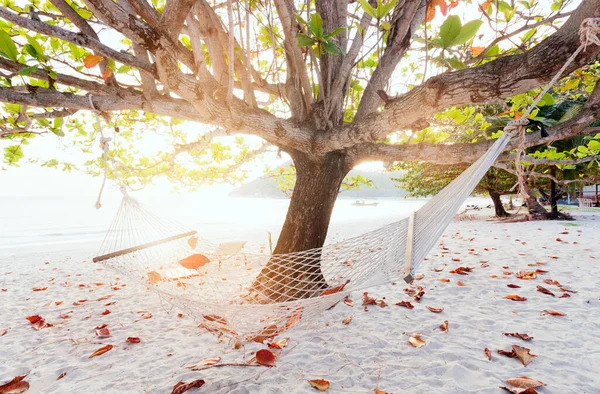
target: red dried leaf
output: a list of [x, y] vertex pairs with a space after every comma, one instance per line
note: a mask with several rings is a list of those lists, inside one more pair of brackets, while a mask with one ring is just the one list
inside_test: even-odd
[[545, 279], [543, 282], [546, 284], [550, 285], [561, 286], [560, 282], [559, 282], [555, 280], [549, 279]]
[[442, 282], [445, 283], [449, 283], [450, 281], [451, 280], [446, 278], [445, 278], [438, 279]]
[[43, 291], [47, 290], [47, 287], [34, 287], [33, 289], [34, 293], [36, 291]]
[[350, 323], [352, 320], [352, 316], [350, 316], [346, 317], [346, 318], [342, 320], [342, 324], [346, 325]]
[[101, 313], [103, 314], [101, 315], [107, 315], [111, 313], [111, 311], [107, 309]]
[[545, 309], [547, 310], [543, 310], [541, 314], [542, 316], [544, 315], [561, 316], [566, 316], [566, 314], [553, 310]]
[[8, 329], [0, 329], [0, 337], [4, 336], [8, 331]]
[[574, 293], [574, 294], [578, 292], [576, 291], [571, 290], [561, 287], [560, 286], [560, 290], [564, 292]]
[[67, 372], [65, 372], [61, 373], [58, 377], [57, 380], [59, 380], [63, 378], [67, 375]]
[[535, 388], [543, 386], [547, 386], [543, 382], [536, 380], [530, 378], [526, 376], [520, 376], [520, 377], [508, 379], [505, 381], [509, 384], [514, 387], [527, 389], [528, 388]]
[[537, 357], [537, 355], [534, 355], [530, 353], [530, 349], [526, 348], [516, 345], [512, 345], [512, 349], [516, 356], [521, 362], [524, 366], [526, 366], [533, 361], [533, 359]]
[[462, 266], [450, 271], [451, 274], [468, 275], [468, 272], [470, 272], [475, 268], [471, 267], [462, 267]]
[[374, 298], [368, 296], [368, 292], [364, 292], [363, 294], [362, 301], [362, 305], [375, 305], [377, 300]]
[[316, 379], [314, 380], [308, 380], [309, 384], [313, 387], [320, 391], [327, 391], [330, 386], [330, 382], [324, 379]]
[[103, 328], [97, 329], [96, 330], [96, 336], [99, 338], [107, 338], [111, 336], [111, 334], [108, 328], [104, 327]]
[[465, 286], [464, 282], [463, 282], [459, 280], [458, 282], [457, 280], [457, 285], [461, 287], [464, 287]]
[[205, 381], [200, 379], [187, 383], [181, 381], [174, 385], [173, 389], [171, 393], [172, 394], [182, 394], [193, 388], [198, 388], [204, 385]]
[[226, 319], [222, 317], [217, 315], [212, 314], [210, 315], [203, 315], [203, 318], [208, 321], [213, 322], [224, 325], [228, 325], [228, 323]]
[[529, 340], [533, 339], [535, 337], [532, 337], [527, 334], [523, 334], [516, 332], [518, 333], [504, 333], [505, 336], [516, 337], [526, 341]]
[[323, 296], [335, 294], [340, 292], [343, 291], [344, 287], [351, 281], [348, 280], [343, 284], [326, 290], [321, 293], [320, 296]]
[[267, 366], [275, 366], [276, 364], [276, 359], [274, 354], [270, 351], [266, 349], [262, 349], [256, 352], [256, 360], [259, 364]]
[[490, 359], [491, 361], [491, 353], [489, 349], [487, 348], [484, 349], [485, 354], [489, 361]]
[[520, 296], [516, 294], [512, 294], [504, 297], [506, 299], [512, 300], [515, 301], [525, 301], [528, 299]]
[[282, 349], [287, 346], [288, 342], [288, 340], [289, 339], [285, 338], [273, 343], [269, 343], [268, 346], [269, 348]]
[[92, 68], [99, 64], [104, 58], [101, 56], [93, 55], [89, 55], [84, 58], [84, 66], [87, 68]]
[[108, 344], [100, 348], [94, 352], [88, 357], [91, 358], [92, 358], [103, 354], [109, 351], [113, 348], [113, 345]]
[[512, 288], [521, 288], [521, 286], [514, 284], [507, 284], [507, 287]]
[[413, 309], [414, 307], [410, 302], [406, 301], [402, 301], [397, 303], [394, 305], [405, 307], [409, 309]]
[[411, 345], [416, 348], [419, 348], [425, 345], [427, 343], [421, 338], [422, 334], [420, 333], [415, 333], [410, 336], [408, 341], [410, 345]]
[[354, 304], [353, 300], [348, 297], [347, 297], [343, 299], [344, 304], [345, 304], [351, 307], [355, 306], [354, 305]]
[[442, 332], [448, 332], [448, 320], [445, 320], [444, 323], [439, 326]]
[[33, 324], [37, 322], [42, 319], [44, 319], [39, 315], [33, 315], [25, 318], [29, 321], [29, 322]]
[[543, 287], [538, 285], [536, 288], [537, 288], [537, 291], [548, 295], [554, 296], [556, 295], [549, 290]]
[[179, 261], [178, 263], [182, 266], [186, 268], [196, 270], [201, 267], [209, 263], [210, 261], [207, 257], [201, 254], [194, 254], [192, 255]]
[[518, 278], [524, 280], [531, 280], [537, 278], [537, 273], [533, 271], [521, 271], [516, 274], [517, 279]]
[[30, 386], [28, 382], [24, 381], [28, 374], [20, 376], [17, 376], [10, 381], [4, 384], [0, 385], [0, 394], [19, 394], [28, 391], [29, 387]]
[[102, 329], [108, 326], [107, 324], [102, 324], [95, 327], [97, 329]]
[[128, 337], [126, 340], [126, 342], [131, 343], [140, 343], [141, 341], [142, 340], [138, 337]]
[[439, 313], [443, 312], [444, 308], [438, 308], [427, 306], [426, 306], [431, 312], [435, 313]]
[[571, 297], [568, 293], [564, 293], [558, 298], [567, 298]]

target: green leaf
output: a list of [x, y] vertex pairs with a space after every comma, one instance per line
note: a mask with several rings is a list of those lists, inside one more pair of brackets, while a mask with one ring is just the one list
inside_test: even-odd
[[299, 14], [295, 14], [295, 17], [296, 19], [300, 24], [305, 25], [307, 26], [308, 24], [305, 19], [302, 18]]
[[35, 66], [30, 66], [21, 68], [18, 73], [20, 75], [24, 76], [28, 76], [32, 73], [36, 71], [37, 71], [37, 66], [33, 65]]
[[370, 16], [373, 18], [377, 19], [377, 13], [375, 9], [371, 6], [367, 0], [358, 0], [362, 7], [364, 11], [365, 12]]
[[451, 67], [457, 70], [461, 70], [465, 68], [465, 66], [463, 62], [458, 59], [454, 57], [450, 58], [447, 58], [446, 60]]
[[440, 36], [441, 44], [443, 48], [449, 48], [460, 33], [462, 26], [459, 16], [453, 15], [448, 17], [440, 27]]
[[395, 6], [397, 4], [398, 0], [392, 0], [386, 4], [382, 4], [381, 0], [378, 0], [378, 6], [376, 12], [377, 12], [377, 16], [379, 20], [383, 19]]
[[345, 31], [345, 27], [338, 27], [328, 34], [323, 37], [326, 38], [330, 38], [335, 36]]
[[460, 45], [468, 41], [473, 38], [483, 23], [481, 20], [474, 20], [469, 22], [468, 22], [460, 28], [460, 32], [452, 41], [451, 46]]
[[323, 21], [319, 13], [314, 13], [312, 14], [311, 15], [310, 20], [308, 24], [309, 29], [313, 34], [315, 37], [319, 38], [323, 37]]
[[302, 33], [298, 33], [296, 37], [298, 42], [298, 47], [302, 48], [303, 47], [312, 47], [316, 42], [315, 40], [308, 36]]
[[34, 37], [26, 36], [28, 42], [35, 50], [37, 54], [36, 58], [40, 61], [42, 62], [46, 61], [43, 48]]
[[546, 106], [555, 104], [555, 101], [553, 97], [550, 93], [545, 93], [541, 100], [538, 102], [538, 106]]
[[527, 42], [534, 36], [537, 31], [537, 28], [533, 28], [523, 35], [521, 39], [523, 43], [524, 42]]
[[0, 55], [2, 55], [10, 60], [17, 61], [18, 51], [16, 46], [9, 34], [4, 31], [5, 30], [0, 30]]
[[322, 45], [325, 50], [331, 54], [338, 55], [341, 53], [340, 49], [334, 44], [330, 42], [326, 41], [325, 41], [321, 43], [323, 44]]

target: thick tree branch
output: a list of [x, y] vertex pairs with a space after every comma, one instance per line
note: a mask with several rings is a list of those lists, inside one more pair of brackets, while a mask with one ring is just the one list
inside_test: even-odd
[[[344, 149], [362, 142], [381, 140], [392, 132], [405, 128], [417, 121], [449, 107], [470, 104], [481, 104], [493, 102], [536, 88], [548, 82], [564, 64], [580, 44], [578, 30], [583, 19], [590, 17], [600, 17], [600, 0], [584, 0], [560, 29], [537, 46], [522, 54], [501, 58], [477, 67], [442, 74], [430, 79], [424, 84], [390, 101], [381, 113], [375, 113], [353, 123], [319, 136], [318, 148], [325, 151]], [[590, 44], [565, 71], [569, 73], [595, 59], [600, 52], [600, 47]]]
[[9, 11], [4, 7], [0, 7], [0, 17], [9, 21], [28, 30], [34, 31], [47, 36], [55, 37], [85, 48], [88, 48], [107, 57], [112, 58], [122, 63], [153, 73], [155, 72], [154, 67], [150, 64], [139, 59], [128, 53], [117, 51], [101, 43], [97, 40], [82, 34], [75, 33], [56, 26], [52, 26], [43, 22], [18, 16], [14, 13]]
[[[577, 159], [567, 160], [550, 159], [540, 158], [536, 158], [529, 156], [523, 156], [522, 161], [530, 164], [539, 165], [576, 165], [590, 162], [591, 161], [600, 160], [600, 155], [591, 156]], [[507, 161], [514, 160], [516, 156], [512, 154], [504, 156], [501, 161]]]
[[162, 28], [169, 32], [169, 33], [173, 39], [177, 39], [185, 21], [196, 0], [167, 0], [164, 10], [160, 19], [160, 23]]

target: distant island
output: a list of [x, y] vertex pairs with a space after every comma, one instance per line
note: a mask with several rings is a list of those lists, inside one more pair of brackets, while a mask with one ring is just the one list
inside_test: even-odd
[[[402, 172], [360, 171], [354, 170], [348, 175], [360, 175], [369, 179], [373, 182], [373, 187], [363, 186], [358, 189], [345, 190], [341, 192], [339, 196], [345, 198], [372, 199], [390, 197], [405, 197], [406, 191], [397, 187], [398, 183], [394, 182], [389, 178], [396, 178], [402, 175]], [[278, 189], [277, 184], [274, 178], [265, 176], [249, 182], [230, 192], [229, 197], [236, 197], [273, 198], [288, 198], [282, 190]]]

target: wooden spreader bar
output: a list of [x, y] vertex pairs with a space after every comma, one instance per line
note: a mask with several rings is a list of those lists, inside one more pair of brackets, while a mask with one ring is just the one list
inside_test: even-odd
[[185, 233], [183, 233], [166, 238], [154, 241], [136, 246], [124, 249], [106, 254], [92, 258], [94, 263], [107, 260], [116, 257], [155, 246], [175, 240], [183, 238], [197, 234], [197, 231], [193, 230]]

